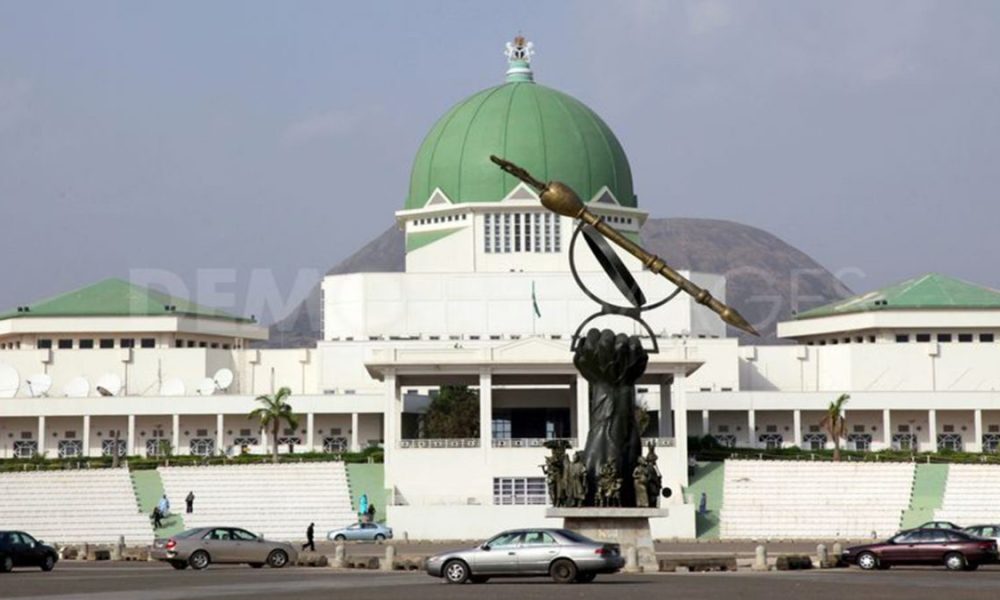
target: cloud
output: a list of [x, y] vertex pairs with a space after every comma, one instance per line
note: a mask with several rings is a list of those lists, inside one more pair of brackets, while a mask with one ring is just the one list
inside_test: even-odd
[[361, 129], [377, 109], [373, 108], [365, 108], [356, 110], [332, 109], [323, 113], [311, 115], [293, 123], [286, 127], [282, 135], [282, 140], [285, 145], [293, 146], [305, 144], [320, 140], [343, 137]]
[[0, 81], [0, 133], [11, 130], [26, 117], [32, 89], [32, 84], [28, 80], [18, 79], [20, 80]]

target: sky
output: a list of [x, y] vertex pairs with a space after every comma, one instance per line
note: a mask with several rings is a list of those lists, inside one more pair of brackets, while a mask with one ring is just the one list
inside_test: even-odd
[[412, 158], [429, 127], [455, 102], [504, 80], [504, 44], [520, 31], [535, 43], [535, 80], [575, 96], [599, 113], [616, 133], [629, 155], [640, 205], [653, 216], [728, 219], [765, 229], [812, 256], [858, 292], [934, 270], [1000, 289], [996, 252], [1000, 206], [1000, 3], [992, 1], [677, 1], [331, 2], [234, 0], [137, 2], [0, 0], [0, 309], [10, 308], [110, 277], [130, 278], [268, 322], [290, 310], [322, 273], [388, 227], [405, 200]]

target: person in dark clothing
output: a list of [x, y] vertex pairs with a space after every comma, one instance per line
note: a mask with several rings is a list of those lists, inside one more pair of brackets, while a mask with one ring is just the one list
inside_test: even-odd
[[193, 505], [195, 498], [193, 491], [190, 491], [185, 500], [186, 504], [186, 514], [193, 514]]
[[375, 518], [376, 510], [374, 504], [370, 503], [368, 507], [367, 514], [369, 524], [370, 523], [375, 523]]
[[154, 507], [152, 514], [153, 525], [155, 529], [159, 529], [163, 527], [161, 519], [162, 519], [162, 515], [159, 507]]
[[314, 535], [314, 523], [310, 523], [308, 527], [306, 532], [307, 542], [301, 546], [303, 551], [308, 547], [310, 551], [315, 552]]

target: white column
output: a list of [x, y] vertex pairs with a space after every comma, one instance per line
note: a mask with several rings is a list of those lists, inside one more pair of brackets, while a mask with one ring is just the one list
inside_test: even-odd
[[748, 411], [748, 447], [753, 448], [757, 446], [756, 429], [756, 425], [755, 410], [751, 408]]
[[983, 434], [982, 409], [974, 409], [974, 432], [975, 438], [971, 447], [973, 452], [983, 452], [982, 440]]
[[134, 414], [129, 414], [127, 420], [127, 426], [126, 455], [139, 455], [138, 446], [136, 443], [135, 434], [136, 423]]
[[891, 413], [890, 409], [883, 409], [883, 449], [891, 449], [892, 445], [892, 435], [893, 435], [891, 427]]
[[83, 418], [82, 445], [82, 455], [86, 458], [91, 456], [90, 443], [90, 430], [91, 422], [90, 415], [84, 415]]
[[226, 455], [226, 451], [224, 421], [224, 415], [220, 413], [216, 415], [216, 454]]
[[269, 453], [269, 449], [268, 444], [269, 442], [268, 437], [268, 433], [266, 428], [260, 428], [260, 453], [265, 455]]
[[589, 382], [581, 375], [577, 375], [575, 384], [576, 404], [577, 440], [578, 448], [585, 448], [590, 426]]
[[[671, 399], [673, 419], [673, 432], [676, 450], [677, 462], [674, 467], [680, 477], [681, 485], [686, 488], [689, 483], [688, 478], [688, 442], [686, 384], [686, 375], [682, 372], [674, 373], [671, 391]], [[673, 490], [677, 494], [683, 502], [682, 490]]]
[[46, 416], [40, 415], [37, 420], [38, 442], [37, 452], [39, 456], [44, 456], [46, 449]]
[[674, 433], [672, 414], [672, 400], [669, 380], [659, 383], [660, 407], [658, 413], [658, 437], [673, 437]]
[[353, 452], [360, 452], [359, 435], [359, 414], [355, 411], [351, 416], [350, 451]]
[[484, 369], [480, 372], [479, 381], [480, 421], [480, 443], [482, 448], [488, 451], [492, 445], [492, 373], [488, 369]]
[[710, 410], [703, 410], [701, 415], [702, 425], [702, 436], [711, 435], [710, 418]]
[[384, 378], [385, 391], [384, 404], [384, 411], [385, 445], [387, 449], [386, 456], [387, 463], [390, 457], [399, 444], [399, 430], [398, 425], [400, 417], [400, 409], [399, 388], [396, 375], [394, 369], [387, 369]]
[[801, 410], [795, 409], [793, 412], [793, 434], [794, 438], [792, 446], [799, 447], [801, 448], [803, 443], [803, 439], [801, 417]]
[[306, 447], [306, 452], [311, 452], [315, 451], [314, 436], [314, 413], [310, 412], [307, 415], [307, 424]]
[[175, 413], [172, 417], [172, 451], [174, 455], [181, 455], [180, 446], [180, 415]]
[[938, 450], [937, 443], [937, 428], [936, 409], [928, 409], [928, 432], [929, 442], [928, 451], [935, 452]]

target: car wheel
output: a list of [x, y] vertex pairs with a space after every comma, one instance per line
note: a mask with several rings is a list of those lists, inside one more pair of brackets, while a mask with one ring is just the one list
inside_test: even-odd
[[591, 583], [596, 579], [597, 573], [591, 572], [582, 572], [578, 574], [576, 580], [579, 583]]
[[558, 583], [572, 583], [577, 577], [578, 573], [576, 565], [571, 561], [567, 559], [560, 559], [552, 563], [549, 572], [553, 580]]
[[485, 576], [471, 576], [470, 581], [475, 584], [483, 584], [489, 582], [489, 577]]
[[383, 541], [385, 540], [385, 536], [382, 534], [377, 534], [374, 536], [374, 540], [377, 541]]
[[261, 568], [265, 565], [262, 563], [249, 563], [250, 568], [259, 569]]
[[4, 573], [8, 573], [12, 571], [13, 567], [13, 561], [11, 557], [5, 556], [0, 562], [0, 572]]
[[965, 557], [960, 553], [955, 552], [947, 554], [944, 558], [944, 563], [947, 568], [954, 571], [966, 569], [967, 563]]
[[452, 560], [445, 564], [443, 570], [446, 581], [451, 584], [461, 584], [466, 582], [470, 576], [468, 566], [462, 560]]
[[210, 563], [210, 558], [207, 552], [199, 550], [190, 555], [188, 562], [191, 567], [196, 570], [204, 570]]
[[879, 562], [876, 556], [870, 552], [862, 552], [857, 558], [857, 565], [864, 570], [871, 570], [875, 569], [879, 566]]
[[337, 542], [344, 541], [346, 540], [345, 536], [341, 534], [337, 534], [334, 538], [334, 541], [339, 541]]
[[173, 568], [177, 570], [182, 570], [186, 569], [189, 565], [185, 562], [181, 561], [173, 561], [170, 563]]
[[267, 564], [272, 568], [282, 568], [288, 564], [289, 558], [287, 553], [282, 550], [274, 550], [268, 555]]
[[55, 557], [51, 554], [47, 554], [44, 559], [41, 565], [41, 570], [47, 572], [52, 571], [55, 565], [56, 561]]

